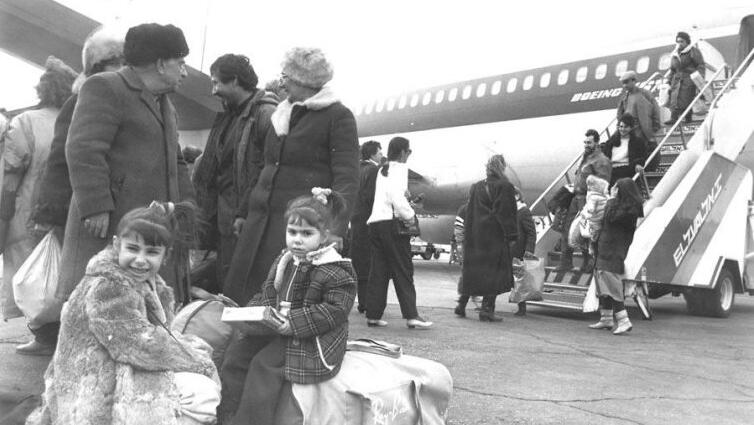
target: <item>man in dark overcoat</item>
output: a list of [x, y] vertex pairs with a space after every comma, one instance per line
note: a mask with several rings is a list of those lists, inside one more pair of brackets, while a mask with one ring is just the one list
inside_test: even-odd
[[242, 228], [233, 258], [223, 286], [223, 293], [240, 304], [246, 304], [253, 295], [259, 292], [274, 260], [285, 246], [285, 224], [284, 217], [288, 202], [299, 196], [310, 195], [313, 187], [329, 188], [342, 194], [348, 207], [341, 226], [333, 233], [341, 238], [345, 235], [348, 220], [357, 196], [359, 172], [359, 145], [355, 119], [351, 111], [341, 103], [326, 83], [332, 79], [332, 67], [319, 49], [295, 48], [287, 53], [283, 65], [282, 82], [289, 97], [279, 104], [271, 119], [273, 127], [266, 135], [264, 147], [264, 165], [248, 201], [248, 213]]
[[371, 214], [375, 195], [375, 186], [378, 169], [383, 157], [380, 143], [375, 141], [367, 141], [361, 147], [361, 158], [359, 174], [359, 190], [357, 199], [351, 219], [351, 228], [350, 255], [358, 280], [358, 309], [360, 313], [366, 311], [366, 286], [368, 281], [371, 258], [371, 245], [368, 228], [366, 222]]
[[[110, 242], [123, 215], [134, 208], [148, 206], [153, 200], [175, 202], [194, 199], [194, 194], [178, 142], [177, 115], [172, 103], [166, 94], [174, 91], [187, 74], [184, 59], [189, 50], [181, 30], [173, 25], [143, 24], [129, 29], [125, 38], [124, 57], [128, 66], [116, 72], [106, 72], [89, 77], [81, 88], [74, 112], [65, 149], [73, 192], [65, 233], [61, 271], [57, 294], [58, 298], [66, 299], [83, 276], [88, 260]], [[182, 303], [188, 299], [188, 289], [178, 284], [180, 271], [170, 260], [159, 273], [174, 289], [177, 302]]]
[[264, 139], [270, 127], [270, 117], [278, 102], [273, 95], [257, 88], [258, 78], [248, 58], [242, 55], [227, 54], [218, 58], [210, 67], [213, 95], [221, 97], [225, 111], [218, 113], [210, 133], [203, 156], [193, 175], [198, 202], [206, 228], [202, 233], [203, 249], [217, 249], [217, 286], [222, 284], [233, 255], [241, 222], [235, 223], [237, 218], [245, 218], [248, 196], [260, 173]]

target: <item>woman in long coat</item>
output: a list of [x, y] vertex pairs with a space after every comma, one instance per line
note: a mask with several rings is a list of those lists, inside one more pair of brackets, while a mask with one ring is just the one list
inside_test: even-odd
[[611, 192], [611, 197], [606, 204], [603, 219], [603, 225], [597, 243], [595, 274], [596, 292], [600, 300], [601, 321], [589, 326], [593, 329], [608, 329], [614, 326], [613, 314], [618, 322], [613, 333], [617, 335], [631, 330], [632, 326], [624, 306], [624, 287], [622, 278], [625, 270], [624, 262], [635, 232], [637, 219], [643, 216], [642, 199], [637, 185], [629, 178], [624, 178], [617, 181]]
[[[181, 30], [171, 25], [144, 24], [132, 28], [127, 32], [124, 53], [128, 66], [116, 72], [106, 72], [90, 76], [81, 88], [74, 112], [65, 149], [73, 192], [66, 228], [57, 297], [65, 300], [83, 276], [88, 260], [105, 247], [114, 233], [117, 224], [125, 213], [135, 208], [149, 205], [153, 200], [176, 202], [194, 199], [194, 193], [178, 142], [177, 113], [166, 94], [174, 90], [185, 75], [185, 68], [174, 63], [164, 70], [156, 87], [147, 87], [145, 79], [155, 81], [156, 63], [177, 62], [189, 53]], [[168, 261], [159, 274], [174, 288], [177, 303], [182, 304], [188, 300], [188, 291], [179, 281], [179, 271], [174, 262]], [[92, 217], [109, 214], [108, 226], [96, 235], [86, 227]], [[156, 54], [154, 43], [161, 44], [160, 53], [172, 56], [168, 58], [149, 57]]]
[[[667, 81], [671, 88], [670, 93], [670, 103], [668, 105], [672, 112], [670, 124], [675, 122], [689, 105], [696, 95], [697, 88], [691, 78], [691, 74], [695, 72], [699, 72], [703, 78], [705, 74], [705, 63], [701, 51], [690, 43], [690, 36], [684, 32], [679, 32], [676, 37], [677, 48], [672, 52], [671, 60], [670, 71]], [[693, 117], [689, 113], [685, 119], [690, 122]]]
[[[38, 184], [44, 171], [53, 137], [54, 124], [62, 105], [71, 93], [71, 87], [76, 76], [75, 72], [57, 59], [51, 57], [47, 59], [46, 70], [41, 76], [37, 90], [40, 101], [39, 108], [25, 112], [17, 116], [11, 121], [4, 146], [2, 165], [4, 173], [2, 186], [3, 195], [0, 204], [0, 222], [4, 255], [2, 287], [2, 312], [5, 320], [22, 315], [15, 303], [11, 284], [13, 276], [32, 251], [39, 240], [33, 231], [33, 224], [30, 218], [38, 191]], [[42, 324], [30, 324], [35, 328]]]
[[[286, 54], [283, 64], [282, 82], [289, 94], [289, 98], [280, 103], [271, 118], [273, 126], [265, 140], [264, 156], [260, 175], [248, 201], [248, 211], [224, 285], [222, 293], [242, 305], [258, 292], [274, 260], [285, 246], [285, 231], [284, 212], [289, 201], [301, 195], [309, 194], [313, 187], [329, 188], [342, 194], [348, 207], [345, 217], [349, 217], [357, 195], [359, 183], [359, 149], [355, 118], [350, 110], [342, 104], [326, 84], [332, 77], [332, 68], [320, 49], [294, 48]], [[345, 236], [345, 220], [337, 236]]]
[[464, 225], [465, 237], [463, 247], [464, 255], [461, 294], [471, 296], [483, 296], [483, 303], [479, 315], [480, 321], [499, 321], [503, 320], [494, 315], [496, 296], [510, 290], [513, 284], [512, 265], [512, 249], [517, 240], [517, 206], [514, 187], [505, 176], [506, 163], [502, 155], [493, 155], [487, 163], [487, 178], [472, 185]]

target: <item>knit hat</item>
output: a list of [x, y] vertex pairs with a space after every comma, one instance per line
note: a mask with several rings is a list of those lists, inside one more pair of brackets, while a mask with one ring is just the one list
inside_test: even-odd
[[283, 74], [295, 82], [306, 87], [314, 89], [319, 89], [333, 78], [333, 71], [332, 67], [321, 50], [316, 48], [308, 48], [296, 47], [287, 52], [281, 65]]
[[119, 35], [114, 29], [103, 27], [99, 27], [92, 32], [87, 38], [84, 43], [82, 55], [83, 72], [87, 77], [101, 71], [101, 69], [95, 70], [96, 65], [116, 60], [122, 60], [124, 47], [124, 38], [121, 32]]
[[685, 32], [681, 31], [676, 35], [676, 39], [679, 38], [681, 38], [685, 40], [687, 44], [691, 44], [691, 40], [689, 34]]
[[162, 25], [153, 23], [139, 25], [129, 29], [125, 37], [124, 54], [126, 61], [129, 65], [140, 66], [146, 65], [154, 63], [159, 59], [169, 59], [182, 58], [188, 55], [189, 49], [183, 33], [181, 29], [173, 25]]

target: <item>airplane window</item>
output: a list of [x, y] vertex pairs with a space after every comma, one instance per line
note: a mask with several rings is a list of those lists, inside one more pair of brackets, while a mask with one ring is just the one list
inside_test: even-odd
[[606, 76], [607, 72], [607, 65], [605, 64], [601, 64], [596, 68], [595, 73], [595, 79], [599, 80], [603, 79]]
[[368, 115], [369, 114], [371, 113], [373, 108], [374, 104], [373, 102], [369, 102], [365, 107], [364, 113]]
[[419, 100], [419, 96], [416, 92], [414, 95], [413, 93], [410, 103], [410, 105], [412, 108], [417, 106]]
[[444, 90], [441, 90], [437, 92], [435, 96], [435, 103], [440, 103], [443, 101], [444, 97]]
[[376, 107], [375, 112], [379, 113], [380, 111], [381, 113], [385, 105], [385, 99], [379, 99], [377, 104]]
[[671, 53], [665, 53], [660, 57], [659, 62], [659, 69], [663, 71], [669, 69], [671, 64]]
[[485, 95], [486, 91], [486, 87], [487, 87], [486, 83], [481, 83], [477, 88], [476, 93], [476, 97], [482, 97]]
[[588, 67], [584, 66], [581, 66], [577, 71], [576, 77], [576, 81], [580, 83], [586, 80], [588, 73]]
[[431, 100], [432, 94], [431, 92], [426, 92], [423, 97], [422, 101], [422, 105], [425, 106], [429, 104]]
[[398, 104], [398, 108], [401, 109], [405, 108], [405, 107], [407, 103], [407, 97], [406, 95], [402, 95], [400, 99]]
[[394, 98], [390, 98], [387, 103], [387, 109], [388, 111], [392, 111], [394, 108], [396, 103]]
[[534, 77], [531, 75], [526, 76], [523, 83], [523, 90], [530, 90], [533, 85], [533, 81]]
[[455, 101], [456, 97], [457, 97], [458, 89], [454, 87], [454, 88], [451, 89], [448, 95], [448, 101], [451, 102]]
[[510, 93], [514, 92], [516, 90], [517, 82], [518, 81], [517, 78], [513, 78], [508, 82], [507, 87], [507, 92]]
[[462, 99], [466, 100], [467, 99], [470, 97], [472, 88], [471, 87], [470, 85], [466, 85], [463, 90], [462, 95]]
[[628, 61], [626, 60], [621, 60], [616, 64], [615, 71], [615, 77], [619, 77], [625, 73], [628, 69]]
[[649, 68], [650, 58], [647, 56], [642, 56], [637, 62], [637, 73], [646, 73]]
[[491, 94], [494, 95], [498, 95], [501, 91], [502, 82], [498, 80], [493, 83], [491, 90]]
[[564, 69], [559, 73], [557, 81], [558, 85], [563, 85], [567, 83], [569, 75], [569, 71], [568, 69]]
[[541, 88], [545, 88], [549, 86], [551, 78], [551, 74], [552, 73], [548, 72], [544, 74], [543, 74], [540, 79], [540, 86]]

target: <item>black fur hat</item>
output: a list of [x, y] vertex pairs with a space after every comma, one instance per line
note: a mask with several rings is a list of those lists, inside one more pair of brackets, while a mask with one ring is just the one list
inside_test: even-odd
[[691, 40], [689, 34], [685, 32], [681, 31], [676, 35], [676, 39], [679, 38], [681, 38], [685, 40], [687, 44], [691, 44]]
[[173, 25], [162, 25], [154, 23], [149, 23], [136, 26], [129, 29], [125, 37], [124, 54], [126, 62], [130, 65], [139, 66], [147, 65], [155, 62], [159, 59], [167, 59], [182, 58], [188, 55], [189, 49], [183, 33], [181, 29]]

